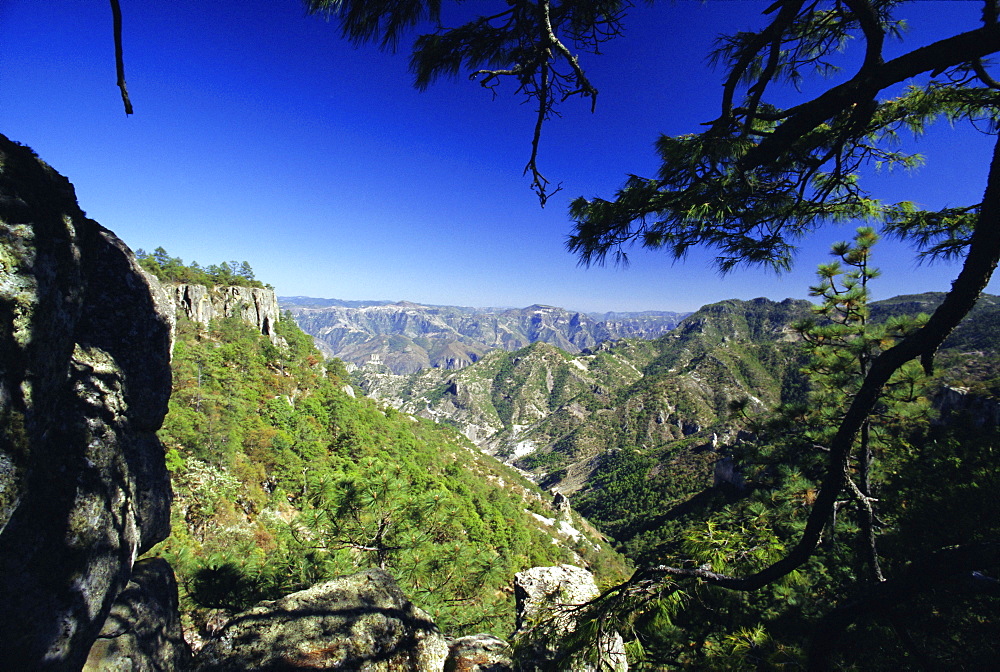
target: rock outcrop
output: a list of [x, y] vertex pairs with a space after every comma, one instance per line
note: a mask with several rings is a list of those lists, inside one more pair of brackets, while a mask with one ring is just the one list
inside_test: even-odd
[[449, 641], [449, 653], [444, 665], [444, 672], [513, 672], [514, 666], [511, 658], [512, 652], [509, 644], [490, 634], [481, 633], [454, 639]]
[[279, 321], [280, 311], [276, 295], [273, 289], [236, 286], [220, 286], [209, 288], [203, 285], [185, 284], [170, 285], [176, 307], [191, 320], [207, 327], [211, 319], [238, 316], [246, 323], [255, 326], [263, 335], [268, 336], [274, 344], [279, 342], [279, 338], [274, 331], [274, 326]]
[[191, 653], [183, 637], [178, 608], [177, 584], [169, 564], [161, 558], [149, 558], [135, 563], [129, 584], [116, 600], [97, 640], [91, 650], [83, 672], [168, 672], [188, 670], [191, 666]]
[[161, 446], [155, 434], [166, 412], [169, 393], [173, 306], [168, 296], [139, 268], [127, 247], [113, 234], [85, 216], [77, 204], [72, 185], [28, 150], [0, 135], [0, 604], [0, 670], [80, 670], [117, 597], [128, 583], [135, 557], [169, 534], [170, 487]]
[[987, 429], [1000, 427], [1000, 403], [995, 399], [982, 395], [971, 393], [968, 389], [945, 386], [934, 396], [933, 405], [940, 415], [938, 422], [944, 423], [960, 421], [973, 426]]
[[341, 669], [361, 672], [442, 670], [449, 648], [428, 615], [408, 601], [390, 575], [380, 570], [369, 570], [331, 580], [274, 601], [264, 602], [230, 620], [215, 639], [208, 641], [197, 656], [195, 669], [201, 672], [233, 672], [296, 669]]
[[[514, 638], [519, 642], [517, 659], [518, 669], [525, 671], [555, 669], [570, 670], [574, 672], [593, 672], [599, 669], [610, 669], [627, 672], [628, 666], [623, 640], [618, 633], [603, 637], [597, 644], [597, 651], [567, 651], [565, 644], [577, 627], [575, 618], [579, 613], [574, 607], [584, 604], [601, 594], [590, 571], [571, 565], [561, 565], [553, 567], [536, 567], [517, 573], [514, 582], [517, 631]], [[598, 665], [591, 659], [597, 655], [601, 656], [602, 664]]]

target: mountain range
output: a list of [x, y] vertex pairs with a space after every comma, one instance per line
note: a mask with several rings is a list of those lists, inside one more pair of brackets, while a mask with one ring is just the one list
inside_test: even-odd
[[366, 394], [410, 414], [452, 424], [484, 450], [571, 494], [584, 484], [595, 464], [594, 458], [608, 450], [627, 447], [655, 448], [687, 437], [706, 437], [723, 430], [731, 401], [748, 398], [752, 409], [764, 411], [794, 394], [800, 384], [797, 370], [801, 363], [790, 324], [809, 315], [809, 305], [806, 301], [758, 299], [751, 301], [730, 300], [707, 306], [683, 320], [676, 329], [655, 340], [631, 339], [607, 341], [585, 351], [570, 353], [546, 342], [536, 342], [512, 352], [497, 349], [459, 372], [432, 368], [403, 376], [372, 368], [358, 369], [353, 377]]
[[[729, 300], [704, 306], [659, 338], [609, 340], [573, 353], [539, 340], [513, 352], [497, 348], [459, 371], [433, 367], [400, 376], [387, 367], [363, 366], [351, 378], [367, 395], [403, 412], [454, 426], [482, 450], [527, 473], [537, 483], [572, 496], [576, 507], [618, 541], [632, 558], [642, 557], [662, 538], [671, 514], [653, 518], [648, 512], [683, 508], [695, 493], [729, 482], [738, 484], [740, 477], [727, 457], [730, 449], [741, 441], [750, 417], [763, 417], [779, 404], [804, 401], [808, 382], [801, 370], [806, 359], [793, 324], [813, 315], [809, 302], [789, 299], [779, 302], [761, 298], [749, 301]], [[940, 385], [983, 391], [1000, 390], [994, 368], [997, 361], [996, 326], [1000, 320], [1000, 297], [984, 296], [970, 317], [947, 340], [938, 356]], [[944, 294], [930, 293], [897, 297], [871, 304], [872, 319], [879, 322], [895, 315], [934, 311]]]
[[524, 308], [477, 308], [454, 306], [430, 306], [407, 302], [363, 302], [301, 297], [280, 297], [281, 309], [288, 311], [303, 330], [312, 335], [322, 352], [357, 367], [387, 371], [394, 374], [407, 374], [430, 368], [457, 370], [474, 363], [493, 350], [514, 351], [536, 342], [548, 343], [570, 353], [577, 353], [603, 342], [627, 338], [649, 339], [658, 337], [674, 328], [686, 314], [667, 311], [590, 314], [537, 304]]

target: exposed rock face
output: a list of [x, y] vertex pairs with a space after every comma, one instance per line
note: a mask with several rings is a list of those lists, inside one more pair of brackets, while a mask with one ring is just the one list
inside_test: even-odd
[[126, 589], [119, 595], [112, 608], [111, 613], [89, 655], [83, 672], [171, 672], [191, 669], [191, 653], [183, 637], [178, 609], [177, 584], [169, 564], [161, 558], [150, 558], [138, 562], [134, 565], [131, 579]]
[[516, 574], [514, 584], [517, 614], [515, 639], [522, 641], [517, 662], [519, 670], [538, 670], [559, 669], [580, 672], [591, 672], [608, 667], [625, 672], [628, 668], [623, 639], [616, 633], [599, 643], [605, 666], [599, 667], [588, 659], [584, 652], [575, 654], [566, 659], [565, 652], [560, 651], [560, 643], [577, 627], [569, 607], [582, 604], [600, 595], [593, 576], [589, 571], [570, 565], [560, 565], [553, 567], [535, 567]]
[[444, 668], [444, 672], [514, 672], [510, 646], [505, 642], [490, 634], [476, 634], [449, 641], [449, 652]]
[[572, 509], [569, 498], [557, 490], [554, 489], [549, 492], [553, 495], [553, 506], [559, 514], [564, 517], [568, 517]]
[[338, 578], [274, 601], [266, 602], [236, 616], [223, 628], [218, 638], [208, 641], [197, 656], [195, 669], [201, 672], [241, 672], [245, 670], [342, 669], [362, 672], [442, 670], [449, 647], [429, 616], [406, 599], [391, 576], [379, 570], [368, 571]]
[[953, 422], [960, 418], [965, 422], [971, 422], [974, 427], [992, 428], [1000, 426], [1000, 402], [988, 397], [969, 393], [968, 389], [945, 386], [941, 389], [933, 400], [933, 405], [941, 414], [941, 422]]
[[207, 326], [213, 318], [238, 316], [245, 322], [256, 327], [261, 333], [277, 343], [279, 338], [274, 332], [274, 325], [279, 321], [280, 311], [274, 290], [254, 287], [224, 286], [209, 288], [202, 285], [182, 284], [174, 284], [170, 286], [177, 309], [183, 312], [190, 320]]
[[72, 185], [25, 148], [0, 135], [0, 605], [0, 670], [76, 670], [82, 666], [116, 596], [127, 584], [135, 557], [169, 534], [170, 487], [161, 445], [155, 435], [168, 406], [173, 308], [168, 296], [140, 270], [128, 248], [111, 233], [86, 217], [77, 205]]

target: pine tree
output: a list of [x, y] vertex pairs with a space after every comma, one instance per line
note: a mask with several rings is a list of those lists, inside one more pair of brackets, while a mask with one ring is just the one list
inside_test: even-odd
[[[1000, 109], [995, 100], [1000, 86], [985, 58], [1000, 51], [1000, 9], [996, 0], [983, 0], [981, 19], [966, 30], [894, 55], [887, 51], [888, 38], [901, 37], [907, 3], [890, 0], [779, 0], [764, 8], [765, 26], [722, 37], [712, 59], [725, 69], [718, 112], [698, 133], [661, 138], [656, 142], [661, 164], [656, 177], [630, 176], [613, 198], [578, 198], [569, 209], [575, 224], [567, 245], [584, 264], [625, 261], [631, 244], [666, 252], [679, 259], [694, 247], [714, 250], [723, 273], [743, 264], [788, 269], [798, 240], [827, 224], [854, 221], [878, 224], [930, 255], [963, 259], [963, 265], [943, 303], [925, 323], [869, 359], [827, 445], [817, 490], [798, 541], [771, 564], [740, 576], [697, 568], [653, 566], [640, 569], [628, 584], [637, 590], [651, 582], [700, 581], [736, 591], [757, 591], [800, 569], [816, 555], [838, 503], [856, 484], [850, 476], [858, 440], [885, 399], [885, 387], [895, 387], [897, 373], [916, 359], [930, 372], [937, 348], [975, 304], [1000, 259], [1000, 142], [986, 170], [986, 187], [982, 201], [935, 211], [923, 211], [912, 202], [882, 203], [864, 188], [862, 175], [873, 168], [914, 167], [921, 158], [900, 148], [904, 133], [920, 133], [937, 118], [996, 131]], [[491, 5], [483, 15], [454, 28], [444, 28], [440, 1], [364, 2], [357, 0], [306, 0], [310, 10], [325, 12], [340, 23], [344, 35], [357, 42], [378, 41], [392, 48], [406, 30], [428, 20], [435, 31], [417, 38], [411, 61], [418, 88], [464, 69], [488, 88], [509, 77], [537, 105], [531, 155], [526, 170], [543, 203], [552, 194], [536, 163], [541, 128], [562, 102], [577, 95], [595, 104], [597, 91], [584, 70], [580, 54], [599, 52], [603, 42], [621, 36], [630, 2], [519, 0]], [[775, 92], [788, 82], [796, 86], [810, 73], [827, 74], [836, 67], [836, 55], [854, 44], [864, 50], [853, 72], [814, 96], [781, 107]], [[969, 555], [951, 568], [954, 574], [1000, 565], [1000, 548], [969, 546], [953, 552]], [[900, 601], [931, 586], [904, 573], [880, 583], [879, 594]], [[931, 566], [914, 561], [912, 572], [932, 578]]]
[[[826, 450], [852, 399], [856, 395], [876, 358], [926, 321], [926, 316], [900, 317], [878, 325], [870, 323], [869, 282], [880, 275], [869, 263], [872, 250], [879, 237], [872, 228], [859, 228], [853, 243], [837, 243], [831, 251], [838, 261], [821, 265], [818, 271], [819, 282], [809, 293], [823, 301], [813, 310], [822, 321], [809, 320], [795, 326], [807, 345], [810, 359], [804, 371], [809, 377], [812, 387], [809, 397], [810, 410], [805, 417], [805, 435], [814, 445]], [[898, 369], [879, 393], [873, 413], [864, 419], [848, 460], [847, 493], [857, 506], [865, 556], [872, 581], [884, 581], [876, 544], [876, 499], [872, 479], [872, 469], [877, 451], [884, 450], [890, 439], [892, 425], [926, 418], [929, 405], [924, 395], [927, 378], [917, 363], [911, 361]], [[852, 269], [845, 272], [842, 264]]]

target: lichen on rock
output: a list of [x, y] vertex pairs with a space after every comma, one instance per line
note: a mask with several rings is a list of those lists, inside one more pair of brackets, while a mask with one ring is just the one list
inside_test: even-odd
[[517, 614], [517, 631], [514, 636], [515, 646], [515, 661], [519, 670], [526, 671], [556, 669], [578, 672], [595, 672], [599, 670], [614, 670], [618, 672], [627, 672], [628, 666], [622, 637], [616, 632], [600, 635], [588, 646], [578, 648], [566, 646], [578, 629], [578, 619], [587, 615], [581, 607], [601, 594], [590, 571], [571, 565], [565, 564], [552, 567], [534, 567], [515, 574], [514, 586]]
[[156, 432], [166, 411], [170, 387], [169, 363], [173, 314], [156, 282], [141, 272], [130, 251], [114, 234], [83, 215], [70, 182], [37, 158], [31, 150], [0, 136], [0, 601], [0, 669], [79, 670], [118, 593], [126, 586], [135, 558], [169, 533], [170, 485]]
[[178, 608], [177, 584], [169, 564], [161, 558], [147, 558], [136, 563], [127, 587], [118, 596], [96, 642], [91, 650], [82, 672], [180, 672], [191, 669], [191, 653], [183, 637]]
[[370, 672], [442, 670], [449, 648], [429, 616], [405, 597], [391, 576], [382, 570], [372, 570], [334, 579], [274, 601], [266, 601], [233, 617], [216, 638], [207, 642], [197, 656], [195, 669], [199, 672], [233, 672], [296, 669], [339, 669]]

